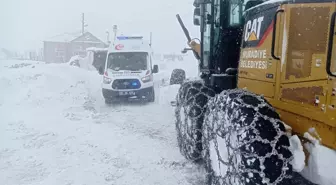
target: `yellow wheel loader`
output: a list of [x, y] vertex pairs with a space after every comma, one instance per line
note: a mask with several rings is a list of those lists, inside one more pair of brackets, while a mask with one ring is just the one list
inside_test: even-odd
[[[300, 174], [304, 168], [309, 168], [311, 146], [319, 146], [325, 148], [333, 157], [329, 159], [331, 163], [336, 160], [336, 32], [335, 28], [336, 16], [336, 2], [329, 0], [272, 0], [268, 1], [254, 0], [195, 0], [194, 24], [199, 26], [201, 35], [200, 43], [192, 39], [178, 14], [177, 18], [187, 37], [190, 48], [184, 50], [192, 50], [199, 62], [200, 79], [186, 79], [181, 85], [174, 103], [175, 108], [177, 138], [180, 151], [187, 159], [205, 165], [207, 185], [261, 185], [318, 184], [324, 181], [306, 175], [304, 179]], [[331, 173], [330, 179], [336, 179], [336, 172]], [[328, 185], [336, 182], [329, 181]]]

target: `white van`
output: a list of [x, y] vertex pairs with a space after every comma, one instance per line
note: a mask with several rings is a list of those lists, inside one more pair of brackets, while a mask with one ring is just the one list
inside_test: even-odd
[[155, 102], [155, 93], [153, 75], [154, 73], [158, 73], [158, 66], [152, 64], [152, 55], [153, 53], [149, 42], [144, 41], [142, 36], [138, 37], [119, 36], [116, 39], [115, 43], [110, 45], [107, 55], [105, 66], [103, 73], [102, 92], [106, 103], [109, 104], [121, 100], [135, 99], [146, 100], [150, 102]]

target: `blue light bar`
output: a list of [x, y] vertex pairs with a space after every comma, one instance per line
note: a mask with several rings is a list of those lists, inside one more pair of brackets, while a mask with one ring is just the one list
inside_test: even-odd
[[117, 39], [120, 40], [134, 40], [141, 39], [144, 37], [142, 36], [117, 36]]
[[117, 39], [120, 40], [127, 40], [128, 38], [124, 36], [118, 36]]

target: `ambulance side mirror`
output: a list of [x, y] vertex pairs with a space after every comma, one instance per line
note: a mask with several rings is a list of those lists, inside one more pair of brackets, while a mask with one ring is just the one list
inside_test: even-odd
[[152, 70], [153, 73], [158, 73], [159, 69], [158, 70], [158, 65], [154, 65], [153, 69]]
[[99, 74], [102, 75], [104, 74], [104, 71], [102, 67], [100, 67], [98, 71]]
[[194, 10], [193, 20], [193, 24], [196, 26], [200, 26], [200, 8], [198, 7], [197, 6]]

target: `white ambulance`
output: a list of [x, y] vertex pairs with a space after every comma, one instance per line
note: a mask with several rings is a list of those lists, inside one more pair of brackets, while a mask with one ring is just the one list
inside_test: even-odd
[[116, 101], [133, 99], [144, 100], [151, 102], [155, 102], [155, 93], [153, 75], [154, 73], [158, 73], [158, 66], [152, 64], [152, 49], [149, 42], [145, 41], [142, 36], [118, 36], [113, 44], [111, 44], [108, 50], [107, 57], [103, 74], [102, 91], [106, 103], [109, 104]]

